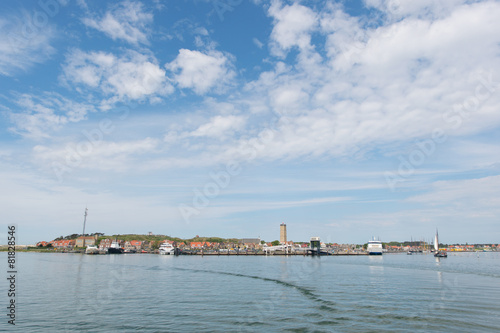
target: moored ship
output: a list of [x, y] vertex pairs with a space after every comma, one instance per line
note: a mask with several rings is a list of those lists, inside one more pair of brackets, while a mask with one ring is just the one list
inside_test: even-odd
[[109, 246], [107, 250], [108, 254], [122, 254], [124, 253], [124, 249], [120, 247], [117, 241], [113, 241], [111, 245]]
[[368, 242], [367, 251], [369, 255], [382, 255], [383, 250], [382, 243], [380, 240], [377, 240], [373, 239]]
[[164, 255], [174, 255], [175, 251], [175, 249], [173, 245], [167, 242], [165, 242], [161, 244], [159, 248], [159, 254]]
[[88, 254], [93, 255], [98, 254], [100, 253], [98, 247], [94, 245], [88, 245], [85, 251], [85, 254]]

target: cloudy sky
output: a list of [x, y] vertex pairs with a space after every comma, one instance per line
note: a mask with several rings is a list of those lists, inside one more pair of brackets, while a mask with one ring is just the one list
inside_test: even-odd
[[500, 1], [367, 0], [361, 1], [214, 0], [130, 1], [119, 2], [51, 0], [17, 2], [2, 1], [0, 19], [0, 174], [3, 229], [0, 235], [6, 243], [7, 224], [17, 224], [19, 243], [32, 243], [82, 231], [84, 209], [88, 206], [87, 232], [164, 234], [186, 238], [195, 236], [260, 237], [268, 242], [279, 238], [279, 223], [286, 222], [290, 240], [305, 241], [316, 235], [329, 242], [364, 243], [374, 235], [384, 241], [432, 238], [437, 227], [444, 243], [500, 243]]

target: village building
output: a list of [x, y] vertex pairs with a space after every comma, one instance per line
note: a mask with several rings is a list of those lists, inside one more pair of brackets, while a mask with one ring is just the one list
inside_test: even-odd
[[99, 249], [104, 250], [102, 249], [106, 249], [111, 246], [112, 242], [112, 240], [110, 239], [104, 239], [100, 241], [99, 245]]
[[137, 250], [142, 250], [143, 241], [142, 243], [142, 241], [132, 240], [131, 242], [130, 240], [130, 245], [134, 247]]
[[190, 247], [193, 249], [199, 249], [208, 248], [212, 246], [212, 243], [208, 242], [190, 242]]
[[54, 240], [49, 242], [54, 248], [65, 249], [72, 249], [75, 245], [76, 241], [74, 239], [72, 240]]
[[96, 236], [81, 236], [76, 239], [76, 247], [85, 247], [91, 245], [95, 245], [96, 241]]

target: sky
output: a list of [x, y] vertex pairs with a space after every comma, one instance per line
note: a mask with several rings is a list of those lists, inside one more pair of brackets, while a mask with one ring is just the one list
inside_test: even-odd
[[316, 235], [326, 242], [364, 244], [374, 236], [384, 241], [431, 240], [437, 228], [443, 243], [500, 243], [500, 1], [369, 0], [357, 1], [219, 0], [123, 1], [60, 0], [20, 1], [6, 0], [0, 4], [0, 169], [2, 221], [1, 243], [7, 243], [7, 225], [16, 224], [18, 244], [30, 244], [83, 231], [84, 210], [88, 208], [86, 233], [125, 234], [161, 234], [184, 238], [203, 236], [279, 239], [279, 225], [286, 222], [289, 240], [306, 241]]

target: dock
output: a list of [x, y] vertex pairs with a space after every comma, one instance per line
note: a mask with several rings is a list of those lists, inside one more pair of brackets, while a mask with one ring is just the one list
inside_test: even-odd
[[[315, 255], [310, 252], [296, 252], [274, 251], [269, 253], [261, 252], [248, 252], [244, 251], [236, 252], [223, 252], [223, 253], [212, 251], [208, 252], [200, 251], [182, 251], [179, 255], [189, 255], [212, 256], [317, 256], [317, 254]], [[369, 254], [365, 252], [344, 252], [340, 253], [328, 252], [326, 253], [321, 253], [320, 256], [362, 256]]]

